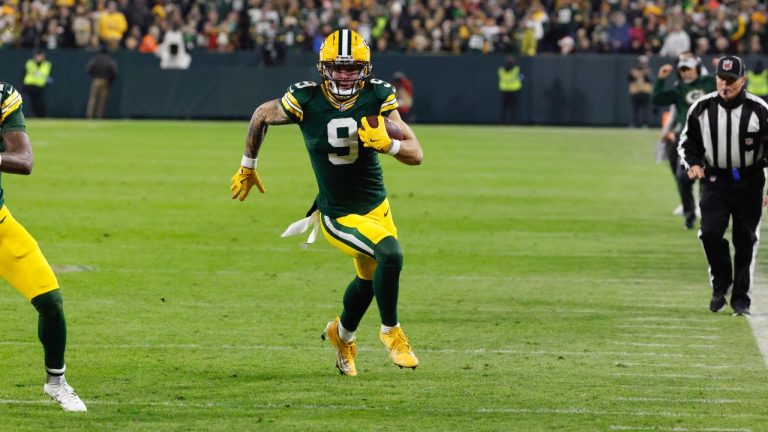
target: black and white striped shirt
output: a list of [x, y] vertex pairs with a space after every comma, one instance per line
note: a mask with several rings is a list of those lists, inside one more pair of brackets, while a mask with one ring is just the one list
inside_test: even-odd
[[686, 124], [682, 132], [678, 146], [681, 163], [687, 171], [693, 165], [722, 169], [745, 168], [761, 166], [766, 155], [765, 142], [768, 137], [768, 104], [760, 98], [743, 90], [736, 98], [730, 101], [723, 101], [715, 91], [701, 97], [689, 108]]

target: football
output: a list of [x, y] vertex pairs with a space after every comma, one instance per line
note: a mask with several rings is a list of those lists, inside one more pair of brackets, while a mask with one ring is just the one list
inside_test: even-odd
[[[398, 140], [403, 140], [404, 135], [399, 125], [395, 122], [384, 117], [385, 126], [388, 136], [393, 139]], [[367, 121], [370, 126], [374, 128], [378, 127], [378, 116], [372, 115], [367, 117]]]

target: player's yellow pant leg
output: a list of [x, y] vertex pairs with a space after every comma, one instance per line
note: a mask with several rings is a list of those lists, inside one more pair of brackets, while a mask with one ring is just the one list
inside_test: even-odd
[[365, 280], [372, 280], [376, 265], [373, 248], [379, 241], [388, 236], [397, 237], [397, 230], [393, 220], [388, 200], [386, 198], [382, 203], [369, 213], [364, 215], [352, 214], [334, 219], [321, 214], [320, 217], [323, 234], [332, 245], [346, 254], [352, 257], [358, 277]]
[[12, 215], [5, 205], [0, 210], [0, 276], [4, 279], [29, 300], [37, 296], [57, 289], [59, 285], [53, 271], [42, 253], [36, 241]]

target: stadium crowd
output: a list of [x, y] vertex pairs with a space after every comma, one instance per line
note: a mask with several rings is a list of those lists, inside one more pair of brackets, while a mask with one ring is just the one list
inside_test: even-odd
[[101, 44], [117, 49], [153, 53], [168, 31], [181, 31], [187, 50], [229, 51], [261, 49], [278, 61], [289, 50], [317, 51], [321, 42], [335, 28], [346, 27], [359, 31], [375, 51], [426, 52], [440, 53], [495, 52], [535, 55], [542, 52], [571, 53], [619, 53], [656, 54], [673, 57], [689, 49], [700, 55], [765, 53], [767, 14], [765, 5], [754, 0], [379, 0], [3, 0], [0, 9], [0, 48], [94, 49]]

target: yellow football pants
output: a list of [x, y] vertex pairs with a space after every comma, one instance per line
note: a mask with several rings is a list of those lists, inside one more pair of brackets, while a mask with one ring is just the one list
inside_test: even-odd
[[334, 219], [320, 213], [320, 219], [323, 233], [325, 237], [333, 246], [352, 257], [358, 277], [365, 280], [372, 280], [377, 263], [374, 258], [374, 245], [386, 237], [391, 236], [397, 238], [397, 230], [394, 223], [388, 200], [386, 198], [380, 205], [365, 215], [351, 214]]
[[59, 285], [53, 271], [41, 251], [36, 241], [12, 215], [4, 204], [0, 210], [0, 276], [29, 300], [37, 296], [57, 289]]

